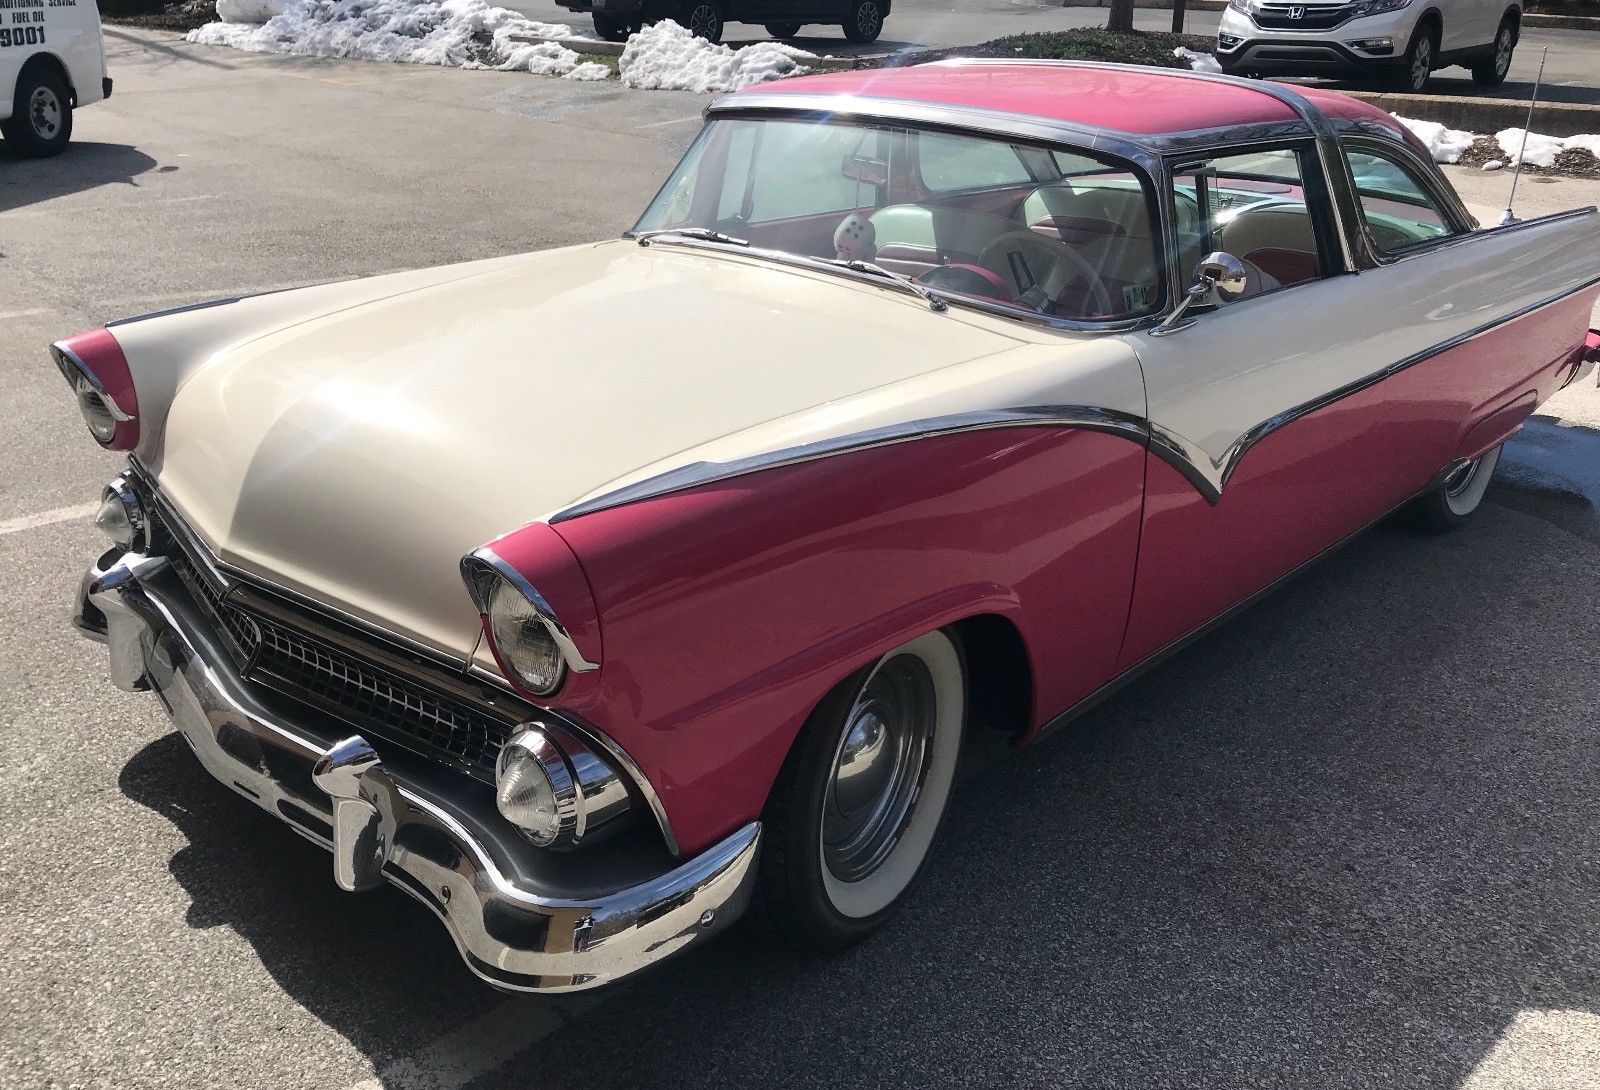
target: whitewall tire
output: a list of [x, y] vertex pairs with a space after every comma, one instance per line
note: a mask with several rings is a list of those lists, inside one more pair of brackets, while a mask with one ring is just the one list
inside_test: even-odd
[[1412, 524], [1426, 531], [1441, 532], [1457, 527], [1467, 521], [1480, 507], [1493, 478], [1503, 447], [1496, 447], [1477, 458], [1456, 467], [1434, 488], [1416, 500], [1406, 512]]
[[927, 859], [944, 815], [962, 744], [966, 714], [966, 677], [960, 648], [948, 634], [938, 630], [893, 650], [837, 687], [814, 710], [777, 780], [763, 817], [762, 898], [769, 918], [782, 937], [809, 948], [841, 949], [859, 941], [886, 920], [913, 885]]

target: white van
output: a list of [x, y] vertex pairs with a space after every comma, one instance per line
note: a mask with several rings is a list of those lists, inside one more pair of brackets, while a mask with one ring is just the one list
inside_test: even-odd
[[0, 0], [0, 129], [12, 154], [23, 157], [45, 157], [60, 153], [71, 137], [73, 109], [110, 97], [113, 82], [106, 74], [102, 34], [96, 0]]

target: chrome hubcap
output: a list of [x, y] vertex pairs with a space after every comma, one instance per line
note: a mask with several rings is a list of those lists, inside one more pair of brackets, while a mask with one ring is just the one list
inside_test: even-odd
[[936, 702], [932, 677], [923, 661], [913, 655], [900, 655], [876, 668], [851, 709], [836, 753], [824, 803], [822, 842], [824, 862], [836, 880], [858, 882], [877, 870], [891, 854], [911, 816], [928, 763], [935, 726]]
[[54, 138], [61, 126], [61, 108], [59, 99], [53, 90], [47, 87], [37, 87], [30, 96], [28, 114], [35, 133], [42, 138], [48, 140]]

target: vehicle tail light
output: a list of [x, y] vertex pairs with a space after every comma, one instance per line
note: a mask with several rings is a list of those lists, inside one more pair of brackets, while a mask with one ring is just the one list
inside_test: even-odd
[[51, 345], [52, 358], [73, 389], [82, 415], [92, 435], [101, 446], [113, 450], [132, 450], [139, 440], [138, 406], [130, 369], [120, 345], [107, 329], [95, 329], [68, 338]]

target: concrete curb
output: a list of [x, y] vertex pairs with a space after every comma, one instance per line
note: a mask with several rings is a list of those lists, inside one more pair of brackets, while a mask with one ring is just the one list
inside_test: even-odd
[[[1442, 123], [1450, 127], [1490, 135], [1505, 128], [1522, 127], [1527, 118], [1527, 103], [1515, 100], [1462, 96], [1447, 96], [1389, 92], [1343, 91], [1389, 112], [1415, 119]], [[1558, 137], [1600, 132], [1600, 105], [1541, 102], [1535, 110], [1532, 131]]]
[[1523, 13], [1522, 22], [1525, 27], [1580, 30], [1600, 33], [1600, 17], [1580, 16], [1540, 13]]

